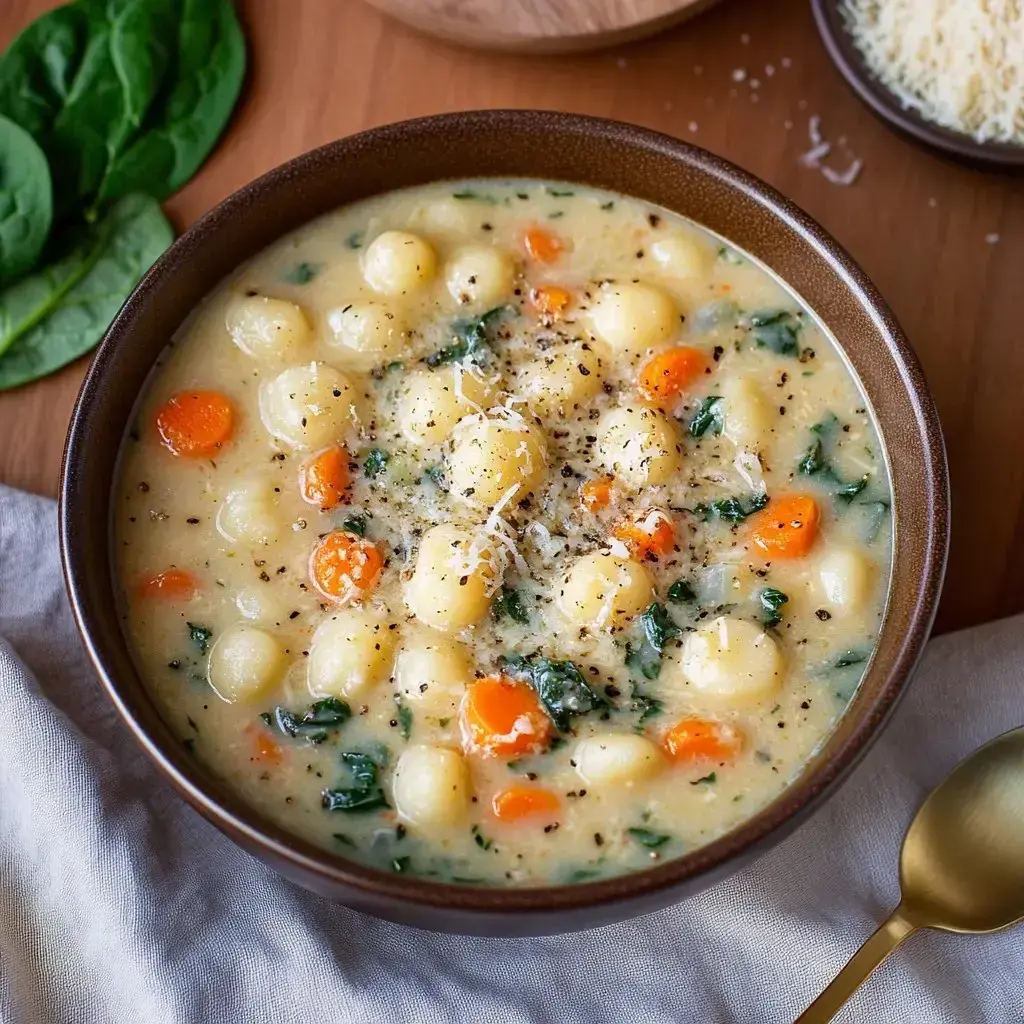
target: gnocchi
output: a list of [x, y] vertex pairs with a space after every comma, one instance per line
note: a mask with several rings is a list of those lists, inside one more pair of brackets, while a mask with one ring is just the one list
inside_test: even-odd
[[652, 348], [673, 338], [678, 331], [680, 323], [679, 314], [670, 296], [657, 286], [640, 281], [606, 285], [592, 308], [591, 318], [595, 334], [613, 349], [630, 357], [639, 357]]
[[314, 362], [288, 369], [272, 380], [264, 383], [260, 390], [260, 414], [267, 432], [273, 437], [299, 449], [317, 449], [358, 433], [360, 426], [360, 395], [349, 377], [327, 364]]
[[241, 351], [255, 359], [268, 362], [285, 362], [302, 356], [308, 347], [310, 339], [310, 326], [301, 308], [292, 302], [258, 295], [238, 299], [230, 306], [226, 318], [226, 325], [231, 338]]
[[418, 370], [410, 374], [398, 397], [398, 420], [403, 436], [416, 447], [426, 447], [439, 444], [447, 439], [458, 422], [474, 411], [481, 412], [496, 396], [496, 380], [484, 376], [474, 369], [457, 367], [432, 370]]
[[653, 598], [654, 592], [650, 575], [641, 563], [609, 553], [597, 552], [580, 557], [569, 569], [559, 590], [559, 606], [570, 621], [586, 629], [619, 628], [639, 613]]
[[390, 230], [378, 235], [367, 247], [363, 261], [363, 275], [366, 282], [374, 291], [386, 296], [399, 296], [419, 290], [431, 281], [436, 271], [436, 255], [431, 245], [420, 236], [406, 231]]
[[494, 506], [509, 493], [516, 500], [522, 500], [539, 486], [546, 474], [548, 459], [546, 442], [541, 431], [521, 418], [512, 419], [474, 415], [465, 418], [456, 425], [447, 459], [449, 483], [452, 491], [473, 505]]
[[387, 676], [396, 639], [396, 624], [375, 610], [363, 607], [349, 607], [335, 612], [318, 626], [310, 644], [308, 660], [308, 683], [310, 692], [316, 696], [329, 696], [362, 699]]
[[735, 703], [760, 700], [776, 693], [783, 684], [784, 665], [777, 644], [762, 627], [749, 621], [727, 616], [720, 616], [707, 625], [688, 634], [683, 645], [680, 669], [684, 680], [698, 695], [728, 700]]
[[331, 334], [332, 347], [340, 358], [347, 357], [353, 366], [366, 370], [404, 357], [408, 350], [405, 324], [397, 314], [384, 304], [373, 302], [352, 302], [330, 310], [327, 315], [327, 321]]
[[210, 652], [208, 674], [210, 686], [222, 700], [228, 703], [251, 700], [262, 695], [279, 680], [284, 664], [284, 653], [279, 643], [271, 633], [247, 624], [235, 624], [223, 632], [214, 644]]
[[481, 246], [467, 246], [456, 252], [446, 266], [446, 285], [449, 293], [456, 303], [463, 306], [479, 307], [495, 305], [511, 293], [513, 284], [513, 265], [508, 255], [493, 247]]
[[400, 818], [415, 828], [422, 829], [451, 826], [466, 817], [469, 809], [470, 789], [469, 773], [463, 757], [459, 752], [441, 747], [428, 745], [413, 745], [402, 752], [395, 770], [392, 789], [396, 809]]
[[639, 406], [623, 406], [605, 412], [598, 425], [598, 442], [604, 467], [613, 475], [635, 490], [650, 485], [666, 484], [676, 476], [682, 464], [682, 440], [678, 429], [672, 420], [657, 410]]
[[523, 389], [532, 409], [546, 419], [568, 414], [585, 405], [601, 392], [604, 377], [602, 361], [593, 343], [576, 342], [555, 349], [543, 354], [526, 364], [521, 371]]

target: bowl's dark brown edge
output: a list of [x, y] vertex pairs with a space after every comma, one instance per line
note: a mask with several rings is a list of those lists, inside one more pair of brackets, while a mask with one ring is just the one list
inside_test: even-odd
[[[923, 648], [935, 614], [948, 544], [948, 477], [939, 421], [920, 367], [885, 302], [855, 263], [814, 221], [770, 187], [712, 154], [658, 133], [627, 124], [555, 112], [494, 110], [435, 116], [387, 126], [334, 142], [275, 169], [229, 197], [188, 230], [146, 275], [113, 322], [82, 385], [66, 441], [60, 491], [59, 523], [62, 560], [73, 613], [90, 657], [110, 697], [142, 747], [187, 800], [218, 827], [288, 875], [324, 892], [343, 893], [356, 905], [401, 918], [409, 906], [422, 908], [421, 923], [431, 926], [430, 908], [461, 916], [458, 930], [508, 931], [567, 930], [657, 908], [728, 874], [799, 825], [858, 763], [897, 704]], [[116, 619], [109, 563], [109, 504], [113, 467], [105, 480], [90, 480], [86, 470], [91, 440], [101, 432], [106, 394], [117, 383], [106, 378], [117, 348], [129, 339], [134, 319], [168, 287], [168, 282], [221, 228], [244, 216], [268, 194], [286, 188], [301, 193], [304, 184], [325, 162], [341, 170], [345, 158], [374, 147], [388, 149], [425, 145], [449, 132], [472, 136], [482, 133], [511, 138], [519, 131], [603, 141], [602, 145], [684, 163], [768, 210], [817, 251], [869, 313], [891, 355], [912, 404], [912, 435], [920, 442], [924, 493], [915, 497], [925, 532], [913, 566], [912, 607], [906, 610], [907, 628], [888, 642], [886, 679], [877, 697], [838, 747], [811, 777], [798, 780], [774, 802], [721, 839], [640, 873], [580, 884], [529, 889], [484, 889], [393, 875], [345, 860], [291, 835], [258, 814], [200, 770], [143, 696]], [[104, 552], [89, 551], [99, 535], [107, 539]], [[600, 186], [600, 174], [575, 179]]]
[[875, 77], [847, 29], [839, 0], [811, 0], [817, 28], [831, 59], [855, 94], [884, 122], [915, 142], [975, 168], [995, 171], [1024, 172], [1024, 146], [996, 142], [986, 143], [978, 142], [969, 136], [930, 122], [912, 109], [904, 107], [898, 98]]

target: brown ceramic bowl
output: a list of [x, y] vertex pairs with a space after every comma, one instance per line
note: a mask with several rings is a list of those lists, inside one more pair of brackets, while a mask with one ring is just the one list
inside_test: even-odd
[[[882, 298], [852, 260], [818, 225], [767, 185], [703, 150], [644, 129], [614, 122], [548, 112], [488, 111], [439, 116], [382, 127], [325, 146], [272, 171], [227, 199], [182, 236], [149, 272], [115, 318], [84, 382], [67, 439], [61, 491], [60, 532], [64, 570], [76, 620], [103, 685], [135, 737], [167, 778], [192, 805], [240, 845], [299, 884], [371, 914], [436, 930], [505, 935], [553, 933], [602, 924], [673, 904], [735, 870], [784, 837], [830, 794], [868, 749], [896, 704], [922, 651], [935, 611], [947, 551], [947, 473], [939, 421], [918, 364]], [[351, 862], [289, 834], [244, 803], [189, 756], [161, 719], [136, 672], [117, 616], [111, 561], [111, 497], [120, 446], [141, 389], [157, 357], [183, 320], [220, 279], [281, 235], [330, 210], [377, 193], [445, 178], [491, 175], [570, 180], [619, 191], [693, 218], [747, 251], [788, 282], [838, 339], [871, 401], [889, 464], [894, 494], [895, 569], [880, 640], [862, 685], [833, 734], [784, 794], [729, 834], [692, 852], [639, 873], [579, 885], [526, 889], [491, 889], [445, 884], [383, 872]]]

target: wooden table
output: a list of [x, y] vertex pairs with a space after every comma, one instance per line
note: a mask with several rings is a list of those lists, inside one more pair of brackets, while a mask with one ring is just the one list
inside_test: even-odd
[[[179, 229], [254, 176], [311, 147], [366, 127], [417, 115], [473, 107], [547, 107], [627, 119], [695, 141], [766, 179], [806, 209], [844, 244], [888, 297], [926, 368], [945, 426], [954, 491], [953, 544], [938, 627], [946, 631], [1024, 609], [1024, 542], [1015, 536], [1024, 511], [1024, 460], [1017, 458], [1024, 360], [1024, 182], [983, 175], [946, 163], [896, 138], [872, 118], [847, 89], [820, 46], [806, 0], [731, 0], [668, 34], [610, 52], [567, 58], [530, 58], [461, 51], [413, 34], [354, 0], [240, 0], [251, 46], [251, 79], [230, 131], [200, 174], [166, 206]], [[46, 494], [55, 493], [66, 424], [86, 362], [80, 361], [52, 379], [0, 396], [0, 481]], [[852, 187], [839, 187], [803, 163], [811, 115], [820, 115], [822, 133], [834, 141], [845, 135], [849, 149], [865, 162], [860, 180]], [[52, 0], [6, 0], [0, 11], [0, 42], [5, 43]]]

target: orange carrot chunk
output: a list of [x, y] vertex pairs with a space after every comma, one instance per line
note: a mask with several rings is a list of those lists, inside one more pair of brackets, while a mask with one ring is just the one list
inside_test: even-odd
[[346, 498], [350, 482], [349, 457], [345, 448], [341, 446], [332, 446], [313, 455], [301, 465], [299, 480], [301, 496], [307, 503], [318, 506], [322, 511], [327, 511], [337, 506]]
[[565, 288], [554, 285], [545, 285], [533, 289], [530, 294], [531, 302], [534, 307], [539, 313], [555, 317], [559, 316], [568, 306], [572, 297], [570, 292]]
[[501, 821], [519, 821], [525, 818], [543, 816], [550, 821], [558, 815], [561, 809], [561, 804], [557, 795], [546, 789], [520, 785], [514, 785], [495, 794], [492, 801], [492, 809], [495, 816]]
[[752, 518], [751, 541], [768, 558], [795, 558], [804, 556], [811, 550], [818, 533], [820, 522], [820, 510], [815, 498], [805, 494], [792, 494], [772, 499], [766, 507]]
[[523, 245], [528, 255], [533, 259], [541, 263], [548, 264], [555, 262], [564, 250], [564, 245], [559, 237], [542, 226], [532, 225], [523, 230]]
[[693, 384], [705, 372], [709, 365], [707, 357], [701, 350], [688, 346], [677, 346], [653, 355], [641, 368], [638, 386], [643, 398], [655, 403], [669, 402]]
[[372, 542], [348, 531], [336, 530], [327, 534], [319, 540], [313, 550], [310, 560], [310, 577], [317, 590], [325, 597], [344, 604], [361, 597], [375, 585], [384, 562], [379, 551]]
[[234, 428], [234, 409], [230, 400], [222, 393], [211, 391], [188, 391], [173, 395], [157, 412], [156, 427], [163, 444], [176, 456], [207, 457], [215, 455], [231, 438]]
[[662, 744], [669, 759], [677, 764], [703, 760], [721, 762], [733, 760], [740, 753], [743, 743], [742, 737], [738, 730], [723, 722], [695, 717], [689, 717], [678, 722], [663, 735]]
[[608, 506], [611, 502], [613, 478], [607, 476], [584, 482], [580, 488], [580, 499], [584, 508], [591, 512], [595, 512]]
[[659, 509], [650, 509], [617, 524], [613, 531], [613, 536], [626, 544], [635, 560], [656, 559], [670, 553], [675, 548], [675, 528], [672, 520], [668, 514]]
[[172, 567], [156, 574], [142, 582], [137, 589], [140, 597], [182, 601], [191, 599], [200, 590], [200, 584], [195, 575], [186, 570]]
[[266, 728], [249, 723], [244, 730], [251, 739], [254, 756], [254, 760], [262, 761], [276, 765], [282, 764], [284, 760], [284, 752], [282, 748]]
[[486, 757], [497, 756], [515, 756], [539, 752], [545, 748], [552, 734], [552, 724], [540, 703], [535, 691], [527, 684], [503, 676], [482, 678], [473, 682], [468, 686], [462, 709], [462, 725], [469, 750]]

